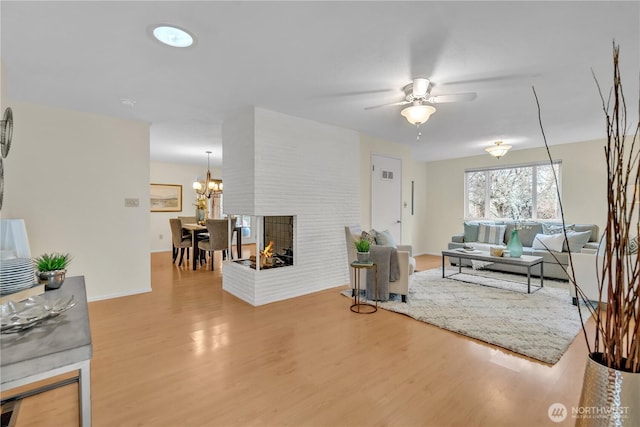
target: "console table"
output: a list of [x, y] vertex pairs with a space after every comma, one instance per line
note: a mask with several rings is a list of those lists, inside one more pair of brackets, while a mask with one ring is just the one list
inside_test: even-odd
[[[0, 347], [2, 355], [0, 369], [1, 382], [0, 389], [3, 393], [10, 390], [70, 372], [78, 372], [74, 380], [79, 383], [79, 408], [80, 426], [91, 427], [91, 419], [90, 360], [92, 356], [92, 346], [84, 276], [68, 277], [59, 289], [45, 292], [44, 297], [53, 300], [74, 295], [78, 303], [70, 309], [56, 317], [46, 320], [38, 326], [20, 333], [0, 335]], [[23, 395], [29, 395], [67, 384], [67, 380], [33, 391], [28, 391]], [[19, 395], [2, 399], [8, 401], [19, 399]]]

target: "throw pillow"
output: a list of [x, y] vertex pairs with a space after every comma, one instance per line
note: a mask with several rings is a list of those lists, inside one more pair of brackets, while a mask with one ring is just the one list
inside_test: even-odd
[[556, 252], [562, 252], [564, 240], [564, 235], [559, 233], [554, 234], [537, 234], [533, 242], [532, 249], [539, 249], [548, 250]]
[[387, 230], [385, 230], [381, 232], [377, 232], [376, 237], [376, 242], [378, 245], [387, 246], [397, 247], [396, 243], [390, 232]]
[[361, 238], [369, 242], [371, 246], [376, 244], [376, 236], [370, 232], [362, 231]]
[[563, 252], [568, 252], [569, 250], [573, 253], [581, 252], [582, 248], [586, 245], [589, 240], [591, 236], [591, 231], [575, 232], [577, 231], [567, 231], [568, 248], [566, 241], [563, 246]]
[[463, 241], [466, 242], [477, 242], [478, 240], [479, 228], [479, 224], [478, 223], [466, 222], [465, 220], [464, 225], [464, 236]]
[[566, 229], [568, 231], [574, 231], [575, 228], [575, 224], [569, 224], [563, 227], [563, 223], [542, 223], [543, 234], [563, 234], [563, 229]]
[[494, 244], [503, 244], [506, 225], [494, 225], [484, 224], [480, 223], [479, 226], [478, 238], [478, 242]]

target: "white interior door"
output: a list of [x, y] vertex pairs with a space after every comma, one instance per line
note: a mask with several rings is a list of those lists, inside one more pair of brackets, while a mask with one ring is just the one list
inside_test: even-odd
[[372, 228], [379, 231], [389, 230], [397, 244], [401, 244], [401, 235], [402, 202], [401, 198], [402, 190], [402, 160], [373, 154], [372, 159], [371, 188], [371, 220]]

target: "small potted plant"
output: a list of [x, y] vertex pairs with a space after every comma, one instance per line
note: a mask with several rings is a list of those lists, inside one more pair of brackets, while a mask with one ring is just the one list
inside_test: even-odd
[[49, 290], [54, 289], [58, 289], [64, 282], [66, 273], [66, 269], [71, 260], [70, 254], [54, 253], [46, 253], [33, 259], [34, 266], [37, 271], [38, 282], [41, 284], [45, 284], [45, 289]]
[[370, 243], [367, 239], [360, 238], [354, 242], [357, 253], [357, 262], [368, 262], [370, 254]]

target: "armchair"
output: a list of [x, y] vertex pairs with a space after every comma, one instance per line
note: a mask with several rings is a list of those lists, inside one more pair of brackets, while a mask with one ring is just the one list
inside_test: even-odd
[[[409, 245], [397, 245], [398, 263], [400, 267], [400, 274], [398, 280], [389, 283], [389, 293], [401, 295], [402, 301], [405, 302], [408, 294], [409, 282], [409, 277], [413, 272], [415, 268], [415, 260], [412, 256], [412, 247]], [[350, 285], [353, 293], [355, 286], [353, 274], [350, 267], [351, 263], [357, 259], [356, 250], [354, 245], [354, 241], [361, 236], [361, 230], [359, 226], [345, 226], [345, 239], [347, 250]], [[366, 279], [361, 277], [361, 283], [366, 283]], [[358, 274], [367, 274], [364, 270]]]

